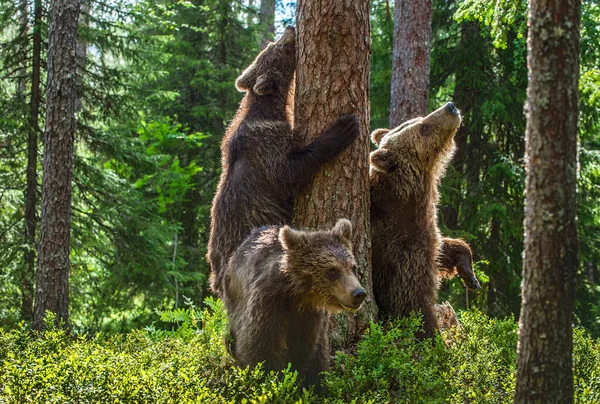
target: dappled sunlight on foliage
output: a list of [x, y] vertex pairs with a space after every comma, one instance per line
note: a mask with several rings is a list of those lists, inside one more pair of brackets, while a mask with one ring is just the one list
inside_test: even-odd
[[[288, 369], [280, 374], [273, 373], [266, 375], [259, 369], [242, 369], [237, 367], [227, 353], [223, 342], [226, 334], [226, 316], [220, 301], [209, 298], [203, 308], [191, 307], [159, 313], [160, 320], [152, 327], [120, 335], [68, 335], [61, 329], [54, 328], [52, 318], [48, 320], [49, 329], [40, 334], [31, 333], [25, 326], [8, 331], [0, 331], [0, 362], [4, 364], [0, 377], [0, 397], [10, 402], [136, 401], [155, 402], [216, 402], [290, 403], [294, 402], [359, 403], [397, 402], [402, 403], [508, 403], [512, 401], [516, 355], [517, 325], [512, 317], [501, 320], [492, 319], [477, 311], [460, 313], [461, 328], [445, 331], [443, 337], [439, 336], [433, 341], [416, 339], [414, 334], [421, 326], [419, 318], [414, 316], [387, 324], [372, 324], [353, 353], [338, 353], [331, 369], [325, 375], [322, 395], [299, 387], [296, 373]], [[582, 329], [574, 328], [574, 365], [576, 402], [583, 403], [597, 402], [600, 389], [600, 343]]]

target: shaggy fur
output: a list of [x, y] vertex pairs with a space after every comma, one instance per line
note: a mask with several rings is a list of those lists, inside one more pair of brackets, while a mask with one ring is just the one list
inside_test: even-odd
[[342, 116], [312, 143], [306, 146], [295, 145], [291, 124], [292, 119], [290, 109], [293, 98], [292, 84], [296, 60], [294, 28], [288, 27], [280, 40], [267, 46], [237, 80], [236, 85], [239, 90], [247, 92], [222, 142], [222, 174], [211, 209], [211, 231], [208, 246], [207, 260], [211, 266], [211, 289], [217, 294], [221, 294], [223, 273], [231, 255], [253, 228], [268, 225], [274, 225], [291, 223], [295, 199], [300, 189], [309, 182], [324, 163], [331, 160], [352, 143], [359, 133], [358, 120], [352, 115]]
[[473, 259], [471, 247], [465, 241], [461, 239], [443, 238], [439, 257], [439, 267], [441, 278], [451, 278], [457, 275], [463, 280], [465, 287], [472, 290], [480, 289], [481, 287], [477, 278], [473, 270]]
[[316, 383], [320, 372], [327, 369], [329, 361], [328, 322], [327, 313], [358, 309], [367, 295], [356, 277], [356, 263], [351, 251], [352, 227], [348, 220], [342, 218], [330, 231], [297, 231], [286, 226], [282, 227], [274, 226], [255, 229], [234, 253], [224, 277], [223, 301], [227, 309], [231, 338], [230, 351], [242, 366], [253, 366], [262, 361], [266, 370], [282, 370], [289, 362], [305, 379], [307, 385]]
[[461, 122], [460, 114], [453, 104], [449, 103], [425, 117], [413, 119], [392, 130], [378, 129], [370, 136], [379, 149], [371, 153], [370, 175], [373, 283], [375, 300], [383, 315], [395, 317], [408, 315], [412, 311], [422, 312], [424, 321], [423, 337], [432, 337], [438, 326], [435, 308], [440, 275], [438, 266], [441, 238], [437, 223], [438, 186], [455, 148], [453, 137]]

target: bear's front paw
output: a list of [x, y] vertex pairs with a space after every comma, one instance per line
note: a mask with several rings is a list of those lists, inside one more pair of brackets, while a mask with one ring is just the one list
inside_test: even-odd
[[336, 128], [336, 131], [340, 132], [340, 135], [347, 139], [350, 143], [359, 135], [360, 131], [358, 118], [353, 114], [345, 114], [341, 116], [333, 123], [332, 128]]

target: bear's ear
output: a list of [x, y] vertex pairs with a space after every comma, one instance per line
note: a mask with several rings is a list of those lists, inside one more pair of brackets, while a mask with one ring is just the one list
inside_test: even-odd
[[383, 172], [388, 172], [392, 170], [395, 165], [395, 161], [393, 155], [391, 151], [386, 149], [378, 149], [370, 154], [370, 161], [372, 166], [377, 170]]
[[253, 91], [258, 95], [266, 95], [275, 93], [276, 89], [276, 85], [275, 81], [266, 74], [261, 74], [263, 75], [259, 75], [253, 87]]
[[279, 240], [285, 250], [292, 250], [302, 244], [304, 237], [304, 232], [295, 230], [286, 225], [280, 229], [279, 234]]
[[346, 219], [339, 219], [333, 229], [333, 232], [338, 234], [348, 246], [352, 247], [352, 225], [350, 221]]
[[382, 129], [377, 129], [372, 132], [371, 135], [371, 139], [374, 144], [378, 146], [381, 140], [390, 130], [385, 128], [380, 128]]
[[250, 65], [237, 79], [235, 85], [239, 92], [244, 92], [249, 91], [253, 86], [256, 79], [254, 74], [254, 70], [253, 68], [254, 64]]

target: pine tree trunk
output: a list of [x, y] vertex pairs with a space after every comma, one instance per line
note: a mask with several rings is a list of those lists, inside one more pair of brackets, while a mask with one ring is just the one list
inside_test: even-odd
[[350, 2], [339, 0], [300, 0], [297, 5], [297, 36], [298, 64], [296, 74], [295, 115], [295, 134], [305, 143], [313, 139], [342, 114], [352, 112], [359, 118], [361, 133], [358, 139], [332, 163], [327, 164], [315, 178], [312, 184], [298, 199], [295, 223], [300, 228], [323, 229], [334, 225], [337, 219], [344, 218], [351, 220], [354, 228], [354, 251], [359, 267], [359, 279], [371, 297], [356, 314], [336, 315], [330, 334], [331, 340], [335, 348], [349, 348], [357, 341], [363, 330], [376, 315], [376, 308], [372, 294], [369, 211], [370, 203], [368, 170], [369, 164], [369, 75], [370, 40], [369, 1], [361, 0]]
[[274, 25], [275, 10], [276, 0], [261, 0], [259, 18], [259, 49], [263, 49], [268, 43], [274, 40], [274, 34], [275, 30]]
[[55, 313], [58, 321], [62, 321], [68, 327], [69, 281], [70, 223], [72, 188], [73, 155], [74, 149], [73, 142], [76, 125], [74, 112], [76, 95], [76, 59], [77, 27], [80, 5], [78, 0], [54, 0], [51, 4], [49, 33], [47, 94], [46, 101], [46, 125], [44, 139], [42, 202], [35, 307], [33, 329], [41, 329], [44, 325], [43, 319], [47, 310]]
[[21, 284], [22, 292], [21, 312], [24, 320], [33, 321], [35, 265], [36, 248], [35, 235], [37, 224], [36, 210], [37, 202], [37, 168], [39, 121], [41, 92], [40, 88], [42, 27], [42, 7], [41, 0], [35, 0], [34, 5], [33, 50], [33, 58], [31, 82], [31, 95], [29, 113], [28, 142], [28, 153], [26, 173], [25, 207], [24, 211], [25, 229], [25, 239], [26, 249], [24, 255], [23, 275]]
[[580, 0], [530, 0], [528, 43], [529, 82], [527, 96], [526, 158], [527, 166], [525, 221], [525, 246], [521, 314], [520, 318], [515, 403], [573, 403], [572, 346], [572, 332], [574, 297], [574, 278], [578, 263], [576, 219], [577, 131], [578, 105]]
[[[77, 42], [76, 50], [77, 68], [76, 93], [75, 112], [80, 112], [83, 107], [83, 100], [84, 96], [83, 91], [83, 76], [85, 76], [88, 47], [88, 41], [84, 38], [80, 37]], [[90, 13], [91, 9], [89, 1], [85, 0], [81, 4], [81, 12], [78, 27], [81, 28], [88, 28], [89, 26]]]
[[21, 50], [19, 53], [19, 62], [22, 67], [18, 76], [18, 81], [17, 90], [23, 101], [25, 101], [25, 95], [27, 88], [27, 75], [29, 36], [29, 25], [28, 21], [29, 15], [28, 4], [28, 0], [20, 0], [19, 7], [19, 35], [22, 39]]
[[390, 106], [390, 127], [395, 127], [410, 118], [426, 115], [428, 106], [430, 57], [431, 42], [432, 0], [395, 0], [394, 12], [395, 16], [394, 42], [393, 46], [392, 65], [391, 99]]

